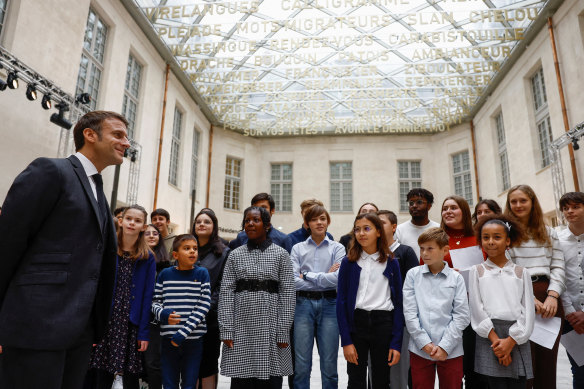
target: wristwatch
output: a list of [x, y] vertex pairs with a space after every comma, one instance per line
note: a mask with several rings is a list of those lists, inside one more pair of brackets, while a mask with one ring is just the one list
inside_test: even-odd
[[303, 279], [307, 280], [307, 272], [305, 271], [301, 273], [303, 277]]

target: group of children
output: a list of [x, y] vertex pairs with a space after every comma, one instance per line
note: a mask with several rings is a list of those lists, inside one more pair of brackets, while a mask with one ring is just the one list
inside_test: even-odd
[[[242, 244], [230, 253], [224, 245], [210, 246], [209, 238], [218, 243], [216, 215], [209, 209], [201, 211], [195, 220], [193, 233], [172, 237], [172, 267], [159, 227], [146, 224], [147, 211], [136, 205], [126, 208], [118, 219], [118, 276], [107, 335], [94, 349], [90, 363], [95, 372], [87, 381], [90, 388], [110, 388], [115, 374], [123, 373], [124, 388], [137, 388], [142, 362], [139, 352], [157, 352], [148, 348], [149, 340], [159, 334], [161, 378], [164, 388], [196, 388], [208, 324], [217, 328], [209, 347], [218, 348], [213, 357], [217, 365], [219, 338], [223, 343], [222, 374], [232, 377], [232, 388], [281, 387], [281, 376], [292, 374], [291, 355], [296, 354], [296, 377], [289, 383], [299, 389], [309, 386], [313, 338], [317, 338], [324, 387], [337, 387], [336, 354], [339, 336], [347, 364], [348, 388], [366, 388], [368, 366], [370, 388], [388, 388], [390, 380], [390, 367], [398, 364], [403, 356], [402, 341], [407, 334], [412, 388], [433, 388], [436, 372], [442, 388], [460, 388], [465, 374], [462, 355], [469, 352], [462, 336], [470, 324], [477, 338], [473, 346], [474, 370], [481, 378], [480, 388], [550, 387], [538, 380], [538, 364], [551, 362], [529, 341], [536, 315], [548, 318], [562, 314], [561, 294], [568, 327], [584, 334], [583, 300], [574, 289], [582, 285], [581, 235], [584, 231], [584, 193], [566, 193], [560, 203], [570, 227], [560, 233], [562, 247], [554, 230], [536, 225], [543, 220], [538, 200], [527, 185], [510, 189], [505, 214], [488, 207], [476, 218], [474, 238], [462, 235], [456, 239], [476, 240], [486, 260], [470, 269], [467, 285], [462, 275], [446, 261], [454, 239], [448, 221], [469, 212], [455, 195], [443, 201], [442, 228], [429, 225], [417, 232], [417, 248], [393, 240], [397, 219], [391, 211], [367, 210], [356, 217], [345, 249], [326, 232], [331, 218], [319, 201], [303, 207], [304, 228], [279, 241], [270, 224], [270, 207], [249, 207], [244, 213]], [[214, 263], [197, 267], [200, 245], [205, 246], [204, 254], [217, 252]], [[582, 383], [582, 371], [571, 357], [575, 388]], [[414, 221], [415, 209], [427, 200], [413, 199], [409, 208]], [[156, 374], [145, 357], [149, 383]], [[418, 249], [421, 266], [417, 266], [414, 249]], [[308, 234], [291, 243], [290, 236]], [[290, 343], [298, 344], [295, 353]]]

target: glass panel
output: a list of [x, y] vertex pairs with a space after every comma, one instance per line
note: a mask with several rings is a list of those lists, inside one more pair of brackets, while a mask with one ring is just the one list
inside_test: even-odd
[[421, 162], [412, 161], [411, 163], [410, 161], [411, 173], [410, 178], [421, 178]]
[[[271, 180], [280, 180], [281, 176], [280, 175], [281, 168], [280, 170], [281, 165], [277, 164], [272, 164], [271, 167]], [[273, 193], [272, 194], [273, 196]]]
[[[251, 130], [264, 136], [279, 133], [283, 135], [357, 133], [373, 129], [380, 133], [440, 132], [468, 117], [479, 99], [503, 66], [534, 23], [548, 17], [543, 11], [546, 0], [464, 0], [344, 0], [220, 1], [216, 0], [172, 1], [133, 0], [168, 47], [210, 109], [222, 123], [227, 122], [239, 130]], [[545, 87], [541, 79], [541, 99], [545, 104]]]
[[330, 175], [331, 179], [340, 179], [341, 175], [341, 171], [340, 173], [341, 168], [341, 164], [337, 163], [331, 163], [330, 166]]
[[283, 188], [282, 197], [282, 202], [281, 211], [286, 211], [288, 212], [292, 210], [292, 184], [288, 183], [284, 183], [285, 184], [282, 184]]
[[330, 186], [331, 194], [330, 192], [331, 204], [331, 210], [334, 211], [339, 211], [341, 210], [340, 183], [336, 182], [331, 182], [331, 188]]
[[283, 165], [282, 166], [282, 179], [285, 180], [292, 180], [292, 165], [290, 164], [285, 164]]

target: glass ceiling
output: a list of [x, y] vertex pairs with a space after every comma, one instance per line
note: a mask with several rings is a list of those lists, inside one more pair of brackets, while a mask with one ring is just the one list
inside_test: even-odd
[[489, 83], [545, 5], [545, 1], [491, 0], [256, 0], [224, 1], [182, 0], [134, 0], [173, 55], [209, 108], [226, 128], [257, 136], [373, 133], [383, 134], [440, 132], [464, 121]]

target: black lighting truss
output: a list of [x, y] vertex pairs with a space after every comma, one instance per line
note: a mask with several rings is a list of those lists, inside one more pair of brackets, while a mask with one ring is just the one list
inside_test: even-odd
[[[52, 107], [56, 109], [58, 105], [64, 105], [68, 106], [70, 111], [77, 111], [75, 116], [80, 116], [90, 111], [88, 106], [77, 101], [75, 96], [67, 93], [60, 88], [52, 81], [42, 76], [36, 71], [24, 63], [2, 46], [0, 46], [0, 72], [5, 72], [7, 75], [13, 72], [17, 75], [19, 80], [29, 85], [34, 85], [38, 95], [49, 95], [52, 102]], [[70, 116], [73, 116], [71, 112]]]

